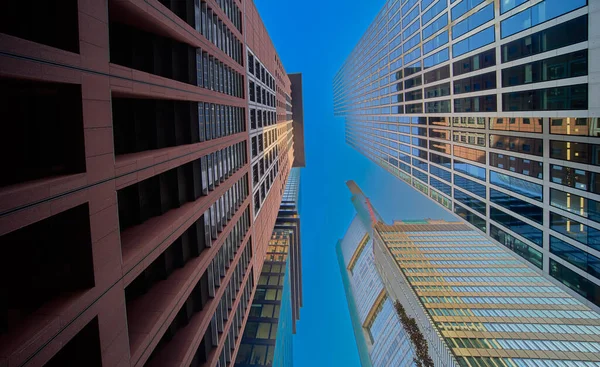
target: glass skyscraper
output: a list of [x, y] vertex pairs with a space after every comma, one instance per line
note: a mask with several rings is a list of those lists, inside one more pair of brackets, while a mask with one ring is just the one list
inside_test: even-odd
[[508, 250], [492, 242], [479, 231], [459, 222], [431, 221], [400, 221], [389, 225], [379, 222], [374, 227], [373, 243], [375, 263], [390, 299], [399, 302], [407, 315], [415, 319], [420, 333], [427, 340], [429, 355], [436, 366], [489, 367], [589, 367], [600, 365], [600, 315], [554, 285], [521, 262]]
[[368, 200], [354, 182], [349, 180], [348, 184], [353, 194], [352, 200], [357, 212], [344, 237], [337, 243], [336, 248], [337, 255], [360, 359], [363, 367], [391, 366], [396, 367], [413, 365], [413, 352], [410, 342], [395, 313], [393, 303], [387, 295], [382, 282], [377, 272], [373, 259], [373, 230], [372, 225], [381, 219], [377, 212], [372, 209]]
[[511, 250], [540, 272], [562, 284], [564, 288], [596, 310], [600, 310], [600, 190], [600, 138], [600, 0], [388, 0], [333, 80], [335, 115], [345, 117], [348, 144], [423, 194], [457, 215], [472, 226]]
[[290, 172], [283, 196], [282, 202], [268, 248], [267, 253], [258, 283], [235, 363], [235, 367], [288, 367], [293, 366], [293, 353], [292, 336], [296, 330], [296, 322], [299, 318], [299, 312], [302, 305], [300, 247], [300, 220], [298, 211], [300, 176], [300, 168], [294, 167]]

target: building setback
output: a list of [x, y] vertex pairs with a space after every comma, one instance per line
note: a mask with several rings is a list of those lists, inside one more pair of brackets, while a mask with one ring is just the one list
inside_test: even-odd
[[292, 336], [296, 331], [296, 322], [299, 318], [299, 313], [302, 301], [300, 248], [300, 219], [298, 211], [298, 203], [300, 179], [300, 168], [293, 168], [289, 175], [276, 224], [269, 245], [266, 258], [260, 276], [249, 315], [235, 363], [236, 367], [256, 366], [277, 367], [293, 367], [293, 351]]
[[596, 178], [600, 172], [599, 151], [600, 86], [597, 76], [600, 71], [600, 2], [583, 0], [504, 1], [484, 0], [388, 0], [333, 80], [335, 115], [345, 117], [347, 143], [422, 194], [433, 200], [497, 242], [512, 250], [532, 267], [596, 310], [600, 311], [600, 185]]
[[[280, 205], [283, 190], [294, 159], [292, 116], [291, 84], [252, 0], [97, 0], [56, 0], [35, 3], [7, 2], [0, 5], [0, 106], [6, 123], [1, 138], [3, 173], [0, 180], [0, 263], [3, 295], [0, 342], [0, 365], [17, 366], [233, 366]], [[261, 141], [259, 158], [251, 151], [251, 137]], [[253, 177], [252, 165], [257, 160], [261, 165], [258, 180]]]
[[345, 293], [360, 360], [363, 367], [396, 366], [412, 366], [414, 354], [409, 338], [402, 327], [394, 309], [393, 300], [388, 296], [375, 266], [373, 254], [373, 225], [382, 219], [379, 214], [373, 209], [366, 196], [352, 180], [347, 183], [353, 195], [352, 202], [357, 212], [344, 236], [336, 245], [336, 251]]
[[514, 253], [494, 243], [478, 231], [463, 223], [425, 220], [421, 221], [398, 221], [389, 226], [379, 221], [374, 227], [374, 251], [375, 263], [390, 298], [400, 304], [407, 316], [415, 319], [420, 332], [427, 341], [429, 354], [435, 366], [490, 367], [568, 366], [589, 367], [600, 365], [600, 315], [541, 276], [517, 259]]

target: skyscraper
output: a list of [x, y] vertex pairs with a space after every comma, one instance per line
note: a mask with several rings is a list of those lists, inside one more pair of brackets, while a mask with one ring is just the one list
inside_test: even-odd
[[300, 248], [300, 219], [298, 211], [298, 202], [300, 179], [300, 168], [293, 168], [288, 178], [276, 224], [268, 247], [267, 254], [260, 276], [249, 315], [235, 362], [235, 366], [239, 367], [254, 366], [277, 367], [289, 367], [293, 365], [293, 356], [292, 335], [296, 330], [296, 322], [299, 318], [299, 313], [302, 301]]
[[0, 325], [0, 365], [21, 366], [163, 366], [167, 365], [230, 366], [235, 356], [276, 220], [285, 183], [294, 159], [291, 84], [252, 0], [97, 0], [91, 1], [51, 0], [32, 3], [10, 1], [0, 4], [0, 104], [5, 122], [0, 145], [3, 169], [0, 187], [0, 263], [3, 298]]
[[413, 350], [407, 335], [404, 331], [395, 312], [392, 300], [388, 297], [383, 284], [378, 274], [374, 263], [373, 252], [373, 225], [382, 219], [379, 214], [374, 210], [366, 197], [353, 181], [348, 181], [348, 186], [353, 194], [352, 201], [357, 213], [351, 223], [344, 237], [336, 244], [336, 251], [360, 360], [363, 367], [374, 366], [413, 366]]
[[546, 0], [540, 1], [510, 0], [388, 0], [333, 80], [335, 114], [345, 117], [347, 143], [419, 192], [459, 216], [472, 226], [513, 251], [530, 264], [595, 309], [600, 310], [600, 186], [596, 181], [600, 169], [597, 152], [599, 148], [600, 83], [596, 77], [600, 71], [600, 2], [583, 0]]
[[[486, 367], [575, 366], [588, 367], [600, 365], [600, 315], [557, 287], [516, 259], [516, 255], [505, 248], [493, 243], [478, 231], [462, 223], [438, 221], [399, 221], [389, 226], [379, 221], [374, 228], [374, 259], [389, 297], [395, 302], [398, 313], [403, 316], [402, 324], [412, 334], [420, 334], [427, 343], [428, 352], [416, 357], [426, 359], [428, 355], [436, 366]], [[414, 318], [419, 329], [411, 328], [409, 318]]]

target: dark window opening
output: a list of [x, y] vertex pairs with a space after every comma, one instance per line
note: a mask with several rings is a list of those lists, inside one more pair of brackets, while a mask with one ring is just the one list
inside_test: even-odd
[[102, 367], [102, 358], [100, 346], [99, 328], [98, 323], [98, 318], [95, 317], [80, 331], [51, 359], [45, 365], [45, 367], [82, 366], [98, 367]]

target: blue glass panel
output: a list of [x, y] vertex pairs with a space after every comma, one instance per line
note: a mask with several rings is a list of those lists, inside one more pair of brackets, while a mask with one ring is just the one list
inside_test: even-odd
[[587, 0], [546, 0], [524, 10], [501, 22], [501, 37], [504, 38], [522, 31], [534, 26], [542, 23], [587, 5]]
[[440, 17], [423, 29], [422, 33], [423, 39], [426, 39], [439, 30], [445, 27], [448, 23], [448, 19], [447, 14], [444, 14], [444, 15]]
[[449, 42], [448, 31], [444, 31], [446, 32], [441, 33], [427, 42], [423, 44], [423, 53], [426, 54], [441, 46], [446, 44]]
[[[408, 0], [402, 7], [402, 14], [403, 16], [407, 14], [407, 12], [419, 1], [417, 0]], [[418, 11], [418, 6], [417, 9]]]
[[552, 212], [550, 214], [550, 228], [596, 250], [600, 250], [600, 231], [596, 229], [569, 218], [560, 215]]
[[420, 29], [420, 21], [416, 21], [416, 22], [411, 24], [407, 29], [403, 31], [402, 35], [403, 39], [408, 39], [409, 37]]
[[502, 14], [524, 3], [529, 0], [500, 0], [500, 8], [501, 14]]
[[600, 259], [551, 235], [550, 237], [550, 249], [551, 253], [555, 254], [559, 257], [584, 270], [595, 277], [600, 279]]
[[444, 10], [447, 6], [447, 1], [445, 0], [440, 0], [435, 4], [428, 10], [422, 15], [421, 20], [422, 24], [424, 25]]
[[453, 21], [459, 17], [466, 13], [471, 9], [475, 7], [484, 1], [485, 0], [462, 0], [460, 3], [453, 7], [451, 13], [452, 19]]
[[430, 177], [430, 185], [434, 188], [449, 196], [451, 196], [451, 189], [450, 185], [448, 185], [440, 181], [433, 177]]
[[446, 61], [449, 59], [449, 48], [445, 48], [423, 59], [424, 69], [430, 68], [436, 65]]
[[452, 27], [452, 37], [453, 39], [457, 38], [466, 33], [478, 27], [494, 18], [494, 8], [493, 3], [483, 8], [479, 11]]
[[487, 197], [486, 192], [486, 187], [476, 182], [458, 175], [454, 175], [454, 183], [458, 186], [485, 199]]
[[427, 163], [417, 159], [413, 158], [412, 161], [413, 166], [417, 167], [425, 171], [429, 170], [428, 169], [428, 165]]
[[454, 162], [454, 169], [459, 172], [469, 175], [478, 179], [485, 181], [486, 177], [486, 172], [485, 168], [480, 167], [470, 164], [456, 160]]
[[495, 36], [494, 26], [491, 26], [453, 45], [453, 57], [456, 57], [484, 46], [494, 42]]
[[404, 64], [406, 64], [418, 58], [421, 54], [421, 49], [419, 48], [417, 48], [412, 51], [404, 56]]
[[512, 216], [505, 212], [493, 207], [490, 207], [490, 218], [516, 233], [531, 241], [539, 246], [543, 246], [543, 235], [542, 231]]
[[486, 215], [486, 204], [482, 201], [455, 189], [454, 192], [454, 197], [455, 199], [481, 214]]
[[490, 189], [490, 201], [538, 223], [541, 224], [543, 223], [543, 209], [540, 207], [494, 189]]
[[405, 42], [403, 46], [403, 52], [405, 53], [420, 43], [420, 35], [418, 32], [417, 34]]
[[427, 180], [428, 175], [416, 169], [413, 169], [413, 176], [426, 183], [428, 182], [428, 178]]
[[419, 14], [419, 7], [415, 7], [407, 16], [407, 17], [403, 19], [402, 23], [402, 27], [403, 29], [407, 27], [412, 20], [414, 20]]
[[451, 178], [452, 176], [451, 172], [445, 170], [435, 166], [430, 166], [430, 173], [448, 182], [451, 182]]
[[541, 185], [511, 176], [499, 173], [494, 171], [490, 171], [490, 183], [503, 188], [520, 194], [525, 196], [539, 201], [543, 201], [543, 190]]

